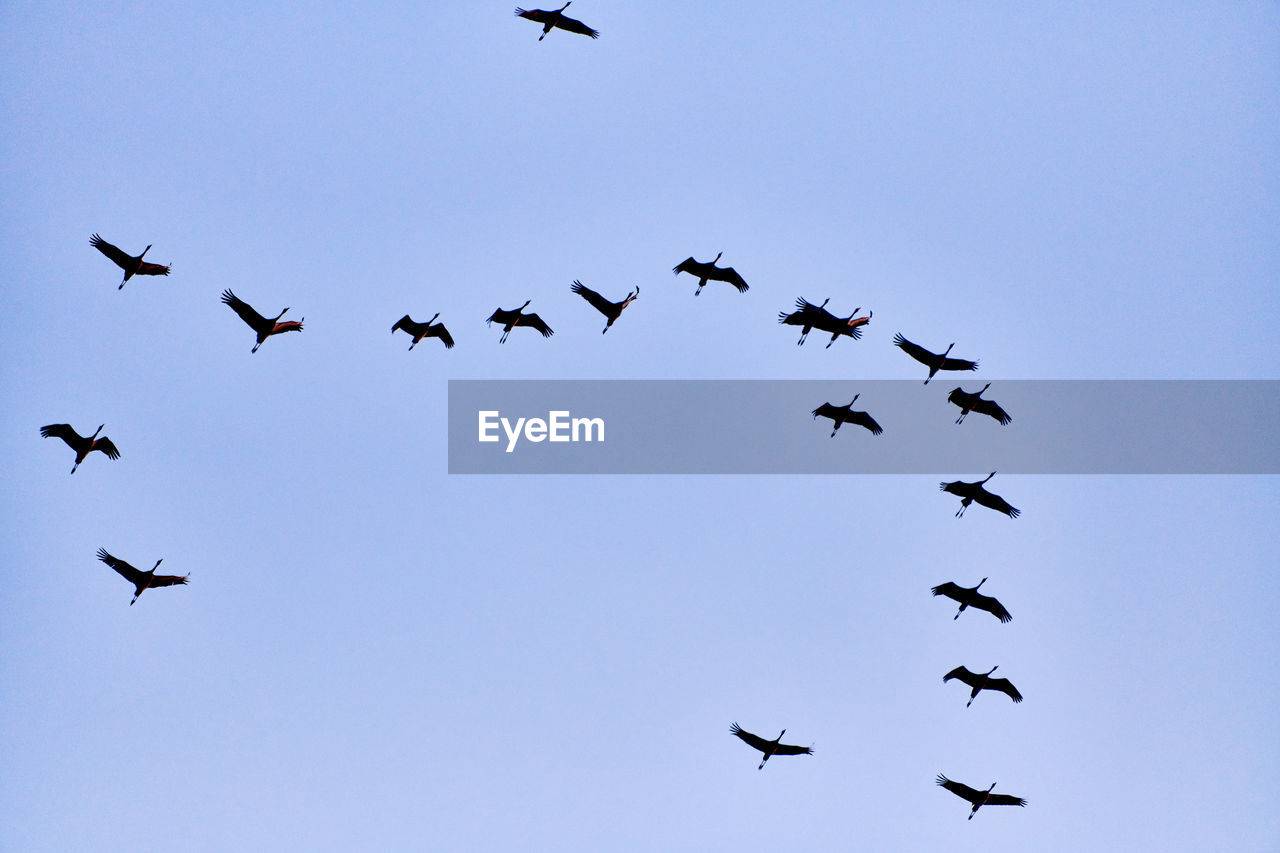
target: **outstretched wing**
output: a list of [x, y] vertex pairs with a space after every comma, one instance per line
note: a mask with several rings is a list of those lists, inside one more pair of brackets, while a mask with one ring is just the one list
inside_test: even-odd
[[438, 323], [428, 328], [427, 332], [428, 336], [439, 337], [444, 344], [446, 348], [452, 348], [455, 343], [453, 338], [443, 323]]
[[820, 416], [831, 418], [834, 420], [840, 420], [845, 412], [843, 409], [834, 406], [828, 402], [826, 402], [812, 412], [815, 419]]
[[91, 236], [91, 245], [97, 249], [122, 269], [126, 270], [131, 266], [134, 259], [132, 256], [128, 255], [116, 246], [105, 241], [96, 233]]
[[98, 559], [105, 563], [127, 580], [136, 585], [141, 580], [144, 578], [145, 574], [130, 564], [111, 555], [102, 548], [100, 548], [97, 553]]
[[939, 774], [936, 781], [938, 785], [972, 803], [978, 802], [987, 796], [985, 792], [979, 791], [966, 785], [950, 780], [942, 774]]
[[120, 454], [113, 442], [108, 437], [103, 437], [96, 440], [92, 450], [102, 452], [110, 459], [114, 460], [119, 458]]
[[943, 359], [940, 368], [941, 370], [956, 371], [967, 370], [972, 371], [977, 370], [978, 362], [947, 357]]
[[77, 443], [84, 443], [84, 438], [77, 433], [70, 424], [52, 424], [41, 427], [40, 432], [44, 438], [52, 437], [60, 438], [66, 443], [74, 449], [77, 449]]
[[236, 296], [230, 289], [225, 289], [221, 298], [223, 303], [231, 307], [243, 321], [256, 331], [270, 330], [273, 326], [272, 322], [266, 319], [250, 306]]
[[518, 7], [515, 10], [515, 15], [541, 24], [545, 24], [553, 17], [554, 13], [539, 9], [533, 10], [525, 10]]
[[984, 805], [1014, 805], [1022, 807], [1026, 805], [1025, 799], [1005, 794], [988, 794], [985, 798]]
[[767, 741], [760, 737], [743, 729], [735, 722], [731, 726], [731, 734], [735, 735], [750, 746], [760, 751], [765, 752], [769, 750], [771, 746], [771, 742]]
[[784, 744], [779, 744], [774, 751], [774, 755], [788, 755], [809, 754], [813, 753], [812, 747], [806, 747]]
[[975, 592], [970, 606], [987, 611], [998, 617], [1002, 623], [1011, 621], [1012, 617], [1008, 610], [995, 598]]
[[521, 314], [516, 324], [522, 326], [528, 326], [537, 330], [545, 337], [549, 337], [554, 334], [553, 330], [536, 314]]
[[607, 316], [610, 310], [615, 307], [614, 303], [607, 300], [599, 293], [585, 286], [579, 281], [575, 280], [571, 288], [573, 292], [581, 296], [590, 304], [599, 311]]
[[708, 274], [708, 278], [728, 283], [732, 285], [740, 292], [745, 292], [750, 288], [745, 281], [731, 266], [725, 268], [713, 268], [714, 271]]
[[424, 324], [414, 322], [409, 315], [406, 314], [392, 326], [391, 331], [403, 330], [415, 338], [422, 334], [424, 330]]
[[961, 388], [957, 387], [951, 391], [947, 398], [949, 402], [963, 409], [967, 407], [971, 407], [974, 395], [968, 392], [964, 392]]
[[944, 683], [954, 678], [960, 680], [964, 683], [973, 686], [974, 682], [977, 678], [976, 674], [970, 671], [964, 666], [958, 666], [943, 676]]
[[846, 416], [846, 421], [866, 428], [874, 435], [880, 435], [883, 431], [879, 424], [865, 411], [852, 412]]
[[1011, 421], [1011, 416], [996, 403], [990, 400], [980, 400], [973, 406], [972, 410], [981, 414], [989, 416], [995, 419], [1002, 425], [1008, 425]]
[[188, 582], [187, 576], [157, 575], [151, 579], [148, 587], [159, 587], [175, 585], [186, 585]]
[[282, 322], [276, 322], [272, 324], [272, 334], [276, 334], [293, 331], [303, 331], [303, 321], [284, 321]]
[[937, 358], [935, 354], [908, 340], [899, 332], [894, 339], [894, 344], [900, 348], [915, 360], [928, 365], [933, 358]]
[[984, 689], [996, 690], [1005, 693], [1016, 703], [1022, 702], [1023, 698], [1019, 691], [1015, 688], [1009, 680], [1005, 678], [989, 679], [984, 686]]
[[681, 262], [673, 268], [673, 273], [678, 274], [682, 272], [686, 272], [695, 275], [702, 276], [700, 268], [701, 264], [695, 260], [691, 255], [690, 257]]
[[504, 326], [513, 321], [520, 316], [519, 311], [513, 310], [508, 310], [499, 308], [494, 311], [486, 321], [487, 325], [496, 322]]
[[1001, 497], [982, 488], [978, 490], [973, 499], [981, 505], [1003, 513], [1012, 518], [1016, 518], [1020, 514], [1020, 510], [1016, 509]]
[[956, 600], [960, 600], [961, 592], [962, 588], [953, 582], [947, 582], [931, 588], [932, 594], [935, 596], [943, 595]]
[[599, 35], [597, 31], [587, 26], [580, 21], [560, 14], [554, 26], [576, 33], [586, 35], [594, 39]]
[[168, 276], [170, 272], [170, 266], [143, 261], [139, 261], [139, 267], [135, 274], [142, 275], [159, 275]]

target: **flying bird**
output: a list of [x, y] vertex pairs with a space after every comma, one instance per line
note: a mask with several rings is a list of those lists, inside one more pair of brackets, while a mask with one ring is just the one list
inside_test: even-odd
[[880, 435], [883, 431], [879, 424], [865, 411], [851, 411], [851, 407], [861, 394], [856, 394], [849, 404], [842, 406], [833, 406], [830, 402], [826, 402], [812, 412], [815, 420], [820, 416], [833, 419], [834, 425], [831, 435], [833, 438], [843, 423], [850, 423], [864, 427], [874, 435]]
[[402, 329], [413, 338], [409, 350], [410, 350], [425, 337], [435, 337], [440, 338], [446, 348], [452, 348], [455, 344], [454, 340], [443, 323], [433, 324], [440, 314], [436, 313], [432, 318], [424, 323], [414, 322], [409, 315], [405, 315], [392, 326], [391, 333]]
[[1004, 794], [991, 794], [992, 789], [996, 786], [994, 782], [986, 791], [980, 791], [963, 784], [948, 779], [943, 775], [939, 774], [937, 778], [937, 784], [971, 803], [972, 807], [969, 817], [970, 820], [982, 805], [1010, 805], [1025, 806], [1027, 802], [1023, 799]]
[[929, 367], [929, 373], [924, 383], [927, 384], [939, 370], [957, 371], [964, 370], [976, 370], [979, 362], [946, 357], [955, 344], [950, 344], [943, 354], [936, 354], [906, 339], [902, 334], [898, 333], [895, 337], [894, 344], [900, 348], [914, 359]]
[[982, 505], [1005, 514], [1012, 518], [1017, 518], [1021, 511], [1012, 506], [1001, 497], [986, 490], [984, 484], [996, 474], [994, 471], [980, 482], [969, 483], [958, 481], [940, 483], [940, 489], [958, 496], [962, 498], [961, 508], [956, 512], [956, 517], [961, 517], [971, 502], [975, 501]]
[[516, 7], [515, 15], [543, 25], [543, 33], [538, 37], [540, 42], [554, 28], [560, 28], [575, 33], [586, 35], [594, 39], [600, 34], [578, 20], [564, 16], [563, 12], [572, 0], [557, 10], [549, 11], [537, 9], [533, 10], [526, 10]]
[[991, 674], [999, 667], [994, 667], [986, 673], [973, 673], [963, 666], [959, 666], [947, 673], [943, 678], [944, 683], [954, 678], [959, 680], [972, 688], [970, 698], [965, 707], [969, 707], [976, 696], [984, 689], [1002, 692], [1009, 696], [1015, 703], [1019, 703], [1023, 700], [1022, 696], [1007, 678], [991, 678]]
[[536, 329], [545, 337], [551, 337], [555, 332], [535, 313], [523, 314], [523, 310], [532, 300], [527, 300], [519, 309], [507, 310], [497, 308], [485, 323], [491, 324], [495, 321], [503, 325], [503, 333], [499, 341], [504, 344], [510, 331], [516, 326], [526, 326]]
[[76, 455], [74, 464], [70, 473], [74, 474], [78, 466], [87, 457], [89, 453], [96, 450], [105, 454], [108, 458], [113, 460], [118, 459], [120, 455], [118, 449], [107, 436], [97, 437], [105, 425], [100, 425], [93, 435], [86, 437], [81, 436], [68, 424], [63, 424], [52, 424], [41, 427], [40, 432], [43, 438], [53, 437], [60, 438], [75, 451]]
[[961, 587], [951, 581], [932, 588], [932, 595], [937, 596], [942, 595], [959, 602], [959, 608], [952, 620], [958, 619], [959, 615], [968, 607], [986, 611], [994, 615], [1003, 623], [1011, 621], [1012, 617], [1008, 610], [995, 598], [979, 593], [978, 589], [988, 579], [984, 577], [974, 588]]
[[118, 289], [122, 289], [125, 283], [134, 275], [158, 275], [169, 276], [170, 266], [163, 265], [142, 261], [143, 256], [153, 247], [149, 244], [139, 256], [130, 256], [114, 245], [107, 242], [96, 233], [91, 236], [91, 245], [95, 247], [124, 271], [124, 275]]
[[825, 309], [828, 299], [819, 306], [814, 306], [802, 297], [796, 300], [796, 312], [779, 312], [778, 318], [780, 324], [797, 325], [802, 327], [802, 333], [796, 345], [802, 345], [813, 327], [833, 335], [826, 347], [829, 348], [840, 335], [850, 336], [854, 340], [860, 339], [862, 334], [862, 326], [868, 324], [873, 312], [864, 317], [855, 317], [862, 308], [858, 308], [846, 318], [838, 318]]
[[629, 293], [622, 302], [612, 302], [606, 299], [599, 293], [585, 286], [579, 281], [575, 280], [571, 288], [573, 292], [581, 296], [590, 304], [606, 317], [607, 323], [601, 334], [606, 332], [618, 318], [626, 307], [638, 297], [639, 287]]
[[744, 730], [735, 722], [731, 726], [731, 734], [735, 735], [752, 747], [762, 752], [764, 756], [757, 769], [762, 769], [765, 763], [774, 755], [813, 755], [813, 748], [782, 744], [780, 742], [782, 735], [785, 734], [785, 729], [772, 741], [766, 740], [759, 736]]
[[154, 574], [163, 559], [157, 560], [152, 570], [144, 572], [124, 561], [111, 555], [105, 549], [100, 548], [97, 553], [98, 559], [105, 563], [127, 580], [135, 585], [136, 590], [130, 606], [134, 604], [142, 593], [149, 588], [177, 585], [187, 585], [189, 576], [158, 575]]
[[982, 399], [980, 395], [991, 386], [988, 382], [981, 390], [975, 393], [964, 392], [959, 386], [950, 392], [947, 400], [961, 409], [961, 413], [955, 423], [961, 424], [968, 413], [972, 411], [992, 417], [1002, 425], [1008, 425], [1011, 421], [1011, 416], [994, 401]]
[[699, 283], [694, 295], [698, 295], [709, 280], [725, 282], [731, 284], [740, 292], [745, 292], [750, 288], [733, 267], [718, 268], [715, 264], [724, 253], [720, 252], [712, 262], [705, 263], [696, 261], [693, 257], [689, 257], [673, 268], [673, 273], [677, 275], [683, 271], [699, 278]]
[[228, 288], [222, 295], [222, 302], [230, 306], [257, 334], [257, 340], [250, 353], [255, 353], [270, 335], [303, 330], [303, 321], [290, 321], [280, 322], [280, 318], [290, 309], [286, 307], [274, 319], [267, 319], [246, 303], [235, 296]]

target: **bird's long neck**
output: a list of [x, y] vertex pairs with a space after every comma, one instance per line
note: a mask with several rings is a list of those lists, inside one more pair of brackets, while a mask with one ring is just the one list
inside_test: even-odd
[[990, 387], [990, 383], [988, 383], [978, 392], [978, 396], [979, 396], [983, 393]]
[[531, 302], [531, 300], [527, 300], [521, 307], [518, 311], [519, 312], [523, 312], [524, 308], [526, 308]]
[[855, 396], [851, 401], [851, 402], [847, 408], [852, 406], [855, 401], [856, 403], [856, 401], [860, 395], [860, 392], [859, 394], [855, 394]]
[[104, 427], [106, 425], [102, 424], [104, 425], [100, 425], [93, 435], [90, 436], [89, 439], [91, 442], [94, 440]]
[[[985, 674], [988, 678], [997, 668], [998, 670], [998, 664], [997, 666], [994, 666]], [[993, 782], [993, 786], [994, 788], [994, 784]]]
[[440, 315], [441, 314], [437, 313], [426, 323], [429, 325], [435, 321]]
[[823, 303], [818, 307], [820, 308], [824, 308], [827, 303], [828, 305], [829, 299], [828, 297], [827, 299], [824, 299]]
[[994, 471], [984, 479], [979, 485], [985, 484], [988, 481], [995, 476], [996, 472]]
[[954, 341], [953, 343], [949, 345], [946, 351], [942, 354], [942, 358], [944, 358], [948, 355], [950, 351], [954, 346]]
[[278, 322], [289, 309], [287, 306], [286, 308], [281, 311], [273, 321], [274, 322]]
[[150, 570], [149, 574], [154, 574], [158, 567], [162, 562], [163, 558], [158, 559], [152, 570]]
[[776, 744], [780, 743], [781, 739], [785, 733], [785, 729], [783, 729], [780, 733], [778, 737], [774, 740], [775, 745]]
[[149, 251], [152, 246], [149, 244], [142, 252], [138, 257], [138, 260], [141, 260], [144, 255]]
[[982, 587], [980, 586], [988, 580], [984, 577], [974, 588], [975, 593], [980, 587]]
[[719, 252], [716, 257], [711, 263], [714, 264], [718, 262], [718, 261], [721, 257], [723, 253], [724, 252]]
[[561, 13], [571, 4], [572, 0], [569, 0], [569, 2], [566, 2], [558, 11], [557, 9], [557, 14]]

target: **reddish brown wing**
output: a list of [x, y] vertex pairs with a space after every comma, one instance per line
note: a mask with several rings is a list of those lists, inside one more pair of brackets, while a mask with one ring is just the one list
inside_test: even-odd
[[188, 580], [186, 576], [156, 575], [151, 580], [148, 587], [161, 587], [175, 585], [184, 585], [188, 584]]
[[135, 274], [142, 275], [159, 275], [168, 276], [170, 272], [170, 266], [151, 263], [142, 260]]

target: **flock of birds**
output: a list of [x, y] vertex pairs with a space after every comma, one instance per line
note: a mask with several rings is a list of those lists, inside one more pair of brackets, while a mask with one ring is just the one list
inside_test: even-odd
[[[799, 297], [792, 312], [779, 312], [778, 323], [802, 328], [797, 345], [802, 345], [813, 328], [831, 336], [827, 348], [842, 336], [860, 340], [873, 315], [859, 316], [860, 307], [841, 318], [826, 310], [827, 300], [817, 306]], [[271, 336], [303, 330], [303, 320], [283, 321], [287, 306], [272, 319], [264, 316], [227, 289], [221, 298], [256, 334], [253, 353]], [[100, 434], [105, 424], [85, 438], [69, 424], [49, 424], [39, 430], [43, 438], [61, 438], [75, 453], [72, 475], [91, 452], [98, 451], [115, 461], [121, 454], [112, 440]], [[96, 557], [135, 586], [132, 606], [146, 589], [188, 584], [188, 576], [157, 575], [160, 560], [147, 572], [99, 548]], [[143, 260], [151, 245], [134, 257], [94, 233], [89, 242], [124, 272], [118, 290], [135, 275], [168, 276], [171, 267]], [[975, 587], [962, 587], [950, 581], [932, 588], [933, 596], [945, 596], [959, 603], [954, 620], [968, 607], [989, 612], [1005, 624], [1013, 617], [997, 599], [980, 593], [985, 577]], [[950, 357], [954, 342], [943, 353], [935, 353], [897, 334], [892, 343], [928, 369], [925, 385], [940, 371], [976, 371], [979, 362]], [[695, 296], [710, 282], [724, 282], [744, 294], [750, 286], [734, 268], [717, 266], [721, 253], [707, 263], [690, 257], [673, 267], [673, 274], [690, 274], [698, 280]], [[962, 498], [957, 518], [974, 502], [1016, 519], [1020, 511], [984, 487], [994, 472], [979, 482], [942, 482], [939, 489]], [[1003, 693], [1016, 703], [1024, 698], [1008, 679], [992, 677], [996, 667], [979, 674], [959, 665], [944, 675], [943, 682], [958, 680], [971, 689], [967, 708], [984, 689]], [[974, 393], [955, 387], [946, 400], [960, 409], [958, 425], [972, 412], [991, 417], [1003, 426], [1012, 422], [1009, 414], [994, 401], [982, 398], [991, 383]], [[832, 438], [843, 424], [853, 424], [879, 436], [884, 430], [867, 412], [852, 409], [860, 394], [841, 407], [826, 401], [812, 412], [814, 418], [825, 417], [833, 421]], [[983, 791], [938, 775], [937, 784], [971, 803], [970, 820], [983, 805], [1026, 805], [1022, 798], [993, 793], [995, 783]], [[779, 755], [812, 755], [814, 748], [781, 743], [785, 729], [771, 741], [743, 729], [735, 721], [729, 732], [763, 754], [758, 769], [762, 769], [771, 757]], [[549, 338], [555, 332], [537, 313], [525, 313], [531, 299], [517, 309], [496, 309], [485, 322], [502, 326], [501, 344], [515, 327], [528, 327]], [[599, 32], [563, 14], [569, 2], [556, 11], [516, 9], [516, 15], [542, 25], [540, 41], [555, 28], [596, 38]], [[436, 314], [421, 324], [406, 314], [391, 327], [392, 334], [400, 330], [411, 336], [410, 350], [425, 338], [438, 338], [447, 350], [455, 347], [455, 339]], [[571, 289], [606, 318], [602, 334], [607, 332], [639, 294], [639, 286], [615, 303], [575, 279]]]

